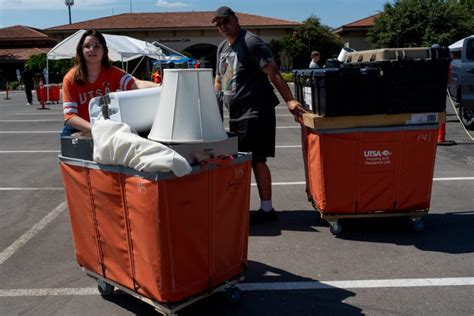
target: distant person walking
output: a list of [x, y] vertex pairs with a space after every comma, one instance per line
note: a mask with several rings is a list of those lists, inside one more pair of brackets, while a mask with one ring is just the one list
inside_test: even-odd
[[27, 105], [32, 105], [33, 102], [32, 91], [34, 88], [34, 75], [33, 71], [30, 70], [28, 65], [26, 64], [25, 63], [23, 72], [21, 74], [21, 81], [23, 81], [25, 89], [25, 93], [27, 98]]
[[311, 61], [309, 65], [309, 68], [320, 68], [319, 64], [318, 63], [320, 59], [320, 54], [317, 50], [311, 52]]
[[290, 112], [295, 115], [299, 115], [304, 111], [299, 102], [295, 100], [289, 87], [282, 77], [278, 68], [266, 43], [254, 34], [241, 28], [237, 17], [231, 8], [224, 6], [217, 9], [212, 20], [225, 40], [220, 43], [217, 50], [217, 59], [216, 76], [214, 86], [216, 93], [222, 94], [222, 101], [230, 113], [229, 125], [230, 131], [238, 135], [238, 151], [252, 152], [252, 165], [261, 201], [260, 208], [256, 213], [250, 215], [250, 224], [259, 224], [276, 220], [278, 216], [272, 205], [271, 171], [266, 163], [268, 157], [275, 157], [275, 135], [276, 129], [275, 106], [280, 103], [270, 82], [276, 87], [286, 103]]

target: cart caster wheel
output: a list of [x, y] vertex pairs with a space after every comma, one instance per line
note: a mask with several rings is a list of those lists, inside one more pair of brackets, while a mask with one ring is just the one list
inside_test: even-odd
[[229, 303], [233, 304], [237, 303], [240, 299], [241, 297], [241, 291], [238, 287], [234, 286], [231, 286], [227, 288], [226, 287], [225, 292], [226, 299]]
[[336, 221], [337, 222], [334, 222], [330, 223], [330, 232], [334, 235], [339, 235], [342, 231], [342, 227], [340, 223]]
[[424, 222], [420, 219], [417, 219], [413, 220], [413, 228], [416, 232], [420, 232], [424, 230]]
[[98, 289], [101, 295], [103, 296], [107, 296], [112, 295], [114, 291], [114, 287], [111, 285], [100, 279], [97, 280], [98, 285]]

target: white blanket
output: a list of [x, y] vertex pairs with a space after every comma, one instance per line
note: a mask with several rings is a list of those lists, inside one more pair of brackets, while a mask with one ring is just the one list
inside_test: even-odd
[[136, 134], [127, 124], [102, 119], [97, 121], [92, 128], [92, 134], [94, 143], [93, 160], [99, 163], [117, 165], [121, 165], [145, 172], [166, 172], [171, 171], [177, 176], [182, 176], [190, 173], [192, 169], [186, 159], [170, 148], [160, 143], [143, 138]]

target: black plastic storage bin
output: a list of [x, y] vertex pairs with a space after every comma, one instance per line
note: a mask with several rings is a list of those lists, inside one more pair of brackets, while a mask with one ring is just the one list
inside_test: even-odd
[[297, 99], [307, 111], [314, 113], [320, 116], [342, 116], [376, 114], [380, 111], [377, 107], [377, 90], [379, 71], [377, 68], [367, 67], [361, 67], [360, 65], [353, 64], [349, 65], [344, 65], [339, 68], [309, 69], [294, 70], [295, 95]]
[[384, 61], [368, 63], [370, 67], [379, 68], [383, 74], [380, 78], [380, 86], [382, 90], [382, 98], [379, 102], [383, 104], [384, 112], [388, 114], [405, 113], [440, 112], [445, 111], [446, 99], [446, 91], [448, 76], [449, 59], [441, 59], [437, 60], [431, 59], [429, 60]]
[[399, 48], [364, 51], [351, 53], [356, 60], [365, 60], [361, 62], [349, 62], [348, 64], [362, 67], [377, 68], [380, 74], [378, 86], [377, 103], [382, 109], [382, 113], [390, 114], [405, 113], [440, 112], [445, 111], [446, 91], [448, 76], [448, 69], [450, 61], [450, 52], [448, 47], [434, 47], [430, 48]]
[[72, 136], [64, 136], [60, 138], [61, 151], [61, 155], [74, 158], [88, 160], [93, 161], [93, 142], [92, 138], [80, 138]]

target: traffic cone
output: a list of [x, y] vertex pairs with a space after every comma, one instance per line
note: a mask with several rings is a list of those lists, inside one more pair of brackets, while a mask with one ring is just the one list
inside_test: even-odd
[[446, 140], [445, 135], [446, 137], [446, 123], [444, 122], [440, 122], [439, 125], [438, 134], [437, 145], [442, 146], [449, 146], [456, 145], [456, 142], [454, 141]]

